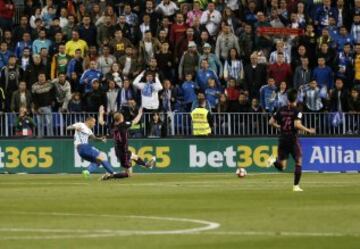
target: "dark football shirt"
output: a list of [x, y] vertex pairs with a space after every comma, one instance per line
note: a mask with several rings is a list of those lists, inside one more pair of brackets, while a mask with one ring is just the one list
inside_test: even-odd
[[132, 122], [128, 121], [126, 121], [122, 123], [117, 125], [113, 124], [112, 123], [111, 128], [110, 130], [114, 140], [117, 145], [121, 145], [125, 147], [128, 146], [128, 141], [129, 133], [128, 131], [131, 126], [132, 126]]
[[273, 115], [274, 118], [280, 126], [280, 136], [284, 138], [294, 138], [297, 136], [298, 132], [294, 124], [295, 120], [301, 120], [302, 118], [302, 114], [296, 107], [288, 106], [284, 106], [277, 110]]

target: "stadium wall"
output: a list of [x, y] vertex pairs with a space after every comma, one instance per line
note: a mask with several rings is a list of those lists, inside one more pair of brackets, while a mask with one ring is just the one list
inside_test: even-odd
[[[131, 139], [130, 150], [147, 160], [154, 154], [157, 158], [157, 167], [150, 172], [163, 173], [174, 173], [178, 172], [187, 173], [235, 172], [236, 167], [244, 167], [249, 172], [274, 172], [273, 168], [265, 169], [265, 160], [272, 154], [277, 155], [277, 138], [201, 138], [171, 139]], [[0, 140], [0, 173], [78, 173], [89, 164], [81, 160], [74, 149], [73, 140], [69, 139], [23, 139], [21, 140]], [[335, 138], [301, 138], [304, 155], [304, 170], [315, 171], [360, 171], [360, 138]], [[106, 153], [112, 165], [116, 168], [120, 167], [116, 158], [112, 141], [105, 143], [93, 143], [97, 148]], [[134, 172], [149, 172], [138, 167], [134, 167]], [[292, 171], [293, 164], [291, 160], [288, 171]]]

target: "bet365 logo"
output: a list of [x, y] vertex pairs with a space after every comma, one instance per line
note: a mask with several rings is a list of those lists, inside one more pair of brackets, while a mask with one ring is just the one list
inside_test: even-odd
[[227, 147], [222, 151], [213, 151], [207, 152], [199, 150], [197, 145], [189, 145], [189, 163], [190, 167], [194, 168], [199, 167], [204, 167], [208, 165], [215, 168], [226, 167], [249, 167], [253, 165], [260, 167], [266, 167], [266, 160], [272, 155], [277, 155], [278, 146], [261, 145], [253, 148], [249, 146], [244, 145], [232, 146]]

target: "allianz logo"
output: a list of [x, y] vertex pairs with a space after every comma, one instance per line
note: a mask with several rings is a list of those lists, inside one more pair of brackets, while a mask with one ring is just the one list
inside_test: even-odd
[[357, 149], [348, 149], [344, 150], [342, 146], [312, 146], [312, 151], [310, 161], [310, 163], [331, 164], [329, 163], [337, 164], [341, 163], [346, 164], [359, 164], [360, 162], [360, 147], [357, 151]]

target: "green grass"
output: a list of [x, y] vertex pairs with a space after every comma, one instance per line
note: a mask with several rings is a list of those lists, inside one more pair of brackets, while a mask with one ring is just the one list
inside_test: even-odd
[[[240, 179], [231, 174], [146, 174], [119, 181], [101, 182], [97, 181], [98, 176], [94, 176], [89, 180], [82, 179], [80, 175], [0, 175], [0, 248], [43, 249], [56, 248], [85, 249], [100, 248], [159, 249], [163, 248], [188, 249], [266, 248], [270, 249], [327, 248], [360, 248], [360, 174], [304, 174], [302, 183], [305, 193], [292, 193], [292, 174], [253, 175]], [[181, 218], [203, 220], [220, 224], [220, 227], [212, 230], [181, 234], [165, 234], [166, 231], [185, 230], [202, 227], [207, 225], [183, 221], [151, 219], [147, 216]], [[156, 230], [160, 234], [152, 234]]]

